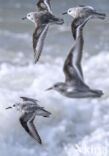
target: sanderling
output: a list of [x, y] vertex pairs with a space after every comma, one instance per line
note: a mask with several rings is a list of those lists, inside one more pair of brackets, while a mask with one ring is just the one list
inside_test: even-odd
[[64, 13], [63, 12], [63, 16], [65, 14], [71, 15], [74, 19], [72, 23], [72, 31], [74, 39], [76, 39], [76, 29], [81, 23], [82, 25], [82, 23], [84, 20], [85, 19], [88, 17], [92, 18], [90, 19], [94, 18], [105, 19], [106, 15], [107, 14], [102, 13], [98, 13], [93, 7], [89, 6], [80, 5], [79, 7], [76, 7], [68, 9], [68, 11]]
[[100, 90], [93, 90], [88, 87], [85, 83], [83, 77], [82, 69], [81, 67], [81, 63], [83, 47], [83, 36], [82, 34], [83, 28], [86, 23], [89, 19], [91, 17], [87, 17], [82, 24], [78, 26], [76, 31], [77, 37], [75, 41], [75, 43], [68, 56], [67, 55], [67, 59], [65, 61], [63, 71], [64, 69], [65, 78], [65, 82], [57, 83], [51, 87], [47, 89], [48, 91], [53, 89], [57, 91], [63, 95], [70, 98], [87, 98], [91, 97], [92, 98], [97, 97], [101, 97], [103, 94], [104, 93]]
[[39, 0], [38, 4], [37, 2], [38, 9], [39, 11], [38, 12], [34, 12], [28, 13], [26, 17], [22, 18], [23, 20], [26, 19], [30, 20], [31, 21], [35, 24], [35, 31], [33, 33], [33, 44], [34, 54], [35, 62], [36, 64], [39, 59], [42, 51], [42, 50], [44, 43], [45, 38], [48, 30], [49, 25], [52, 24], [58, 24], [60, 25], [64, 23], [64, 20], [56, 17], [52, 13], [50, 5], [50, 1], [48, 0]]
[[35, 116], [39, 116], [48, 117], [52, 114], [51, 113], [47, 111], [42, 107], [41, 107], [37, 104], [37, 100], [35, 99], [25, 97], [21, 97], [23, 100], [23, 102], [17, 103], [12, 106], [11, 106], [5, 109], [10, 109], [15, 107], [17, 110], [22, 112], [21, 116], [20, 116], [19, 120], [22, 126], [28, 134], [40, 144], [42, 144], [41, 138], [40, 137], [33, 123], [33, 122], [35, 118]]

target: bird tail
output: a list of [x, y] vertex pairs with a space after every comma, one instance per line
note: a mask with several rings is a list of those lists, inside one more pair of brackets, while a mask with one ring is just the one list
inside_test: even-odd
[[37, 115], [39, 116], [48, 117], [52, 114], [50, 112], [46, 111], [43, 107], [39, 107], [38, 111], [37, 109]]
[[43, 117], [48, 117], [52, 114], [51, 113], [45, 110], [43, 110]]
[[62, 25], [64, 22], [64, 20], [59, 18], [55, 18], [55, 23], [59, 25]]
[[49, 23], [54, 24], [62, 25], [64, 22], [64, 20], [60, 18], [55, 17], [57, 16], [50, 15], [49, 18]]
[[91, 91], [94, 96], [92, 97], [96, 96], [94, 97], [101, 97], [103, 94], [104, 93], [100, 90], [91, 90]]
[[95, 17], [96, 19], [96, 17], [103, 20], [106, 18], [106, 14], [105, 13], [101, 13], [95, 12], [93, 14]]

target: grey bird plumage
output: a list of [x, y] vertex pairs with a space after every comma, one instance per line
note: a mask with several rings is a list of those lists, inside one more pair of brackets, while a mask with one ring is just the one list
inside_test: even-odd
[[5, 109], [10, 109], [15, 107], [17, 110], [22, 112], [22, 113], [19, 119], [21, 125], [30, 136], [40, 144], [42, 144], [42, 141], [37, 131], [35, 125], [34, 127], [34, 123], [33, 123], [36, 116], [39, 116], [48, 117], [52, 114], [51, 113], [47, 111], [42, 107], [37, 104], [37, 100], [35, 99], [30, 98], [26, 97], [22, 97], [20, 98], [24, 101], [23, 102], [17, 103], [12, 106], [11, 106]]
[[100, 13], [96, 11], [93, 7], [89, 6], [80, 5], [80, 6], [68, 9], [68, 11], [64, 13], [63, 12], [63, 16], [65, 14], [67, 14], [73, 17], [74, 19], [72, 23], [72, 33], [75, 40], [76, 38], [76, 28], [81, 24], [83, 24], [81, 23], [85, 20], [84, 19], [88, 18], [92, 19], [96, 18], [104, 20], [106, 18], [106, 14], [104, 13]]
[[31, 21], [35, 24], [35, 29], [33, 33], [33, 45], [34, 55], [35, 63], [37, 63], [40, 57], [43, 47], [45, 38], [47, 34], [48, 30], [50, 24], [56, 24], [60, 25], [64, 23], [64, 20], [56, 17], [57, 16], [53, 15], [52, 10], [51, 12], [50, 0], [39, 0], [38, 4], [37, 2], [38, 12], [34, 12], [28, 13], [26, 17], [22, 19], [26, 19], [25, 18], [30, 20]]
[[57, 83], [51, 87], [46, 90], [50, 90], [53, 89], [57, 91], [63, 95], [70, 98], [87, 98], [91, 97], [92, 98], [97, 97], [101, 97], [103, 94], [104, 93], [100, 90], [94, 90], [90, 89], [88, 85], [85, 84], [82, 71], [81, 63], [83, 47], [83, 42], [84, 44], [83, 37], [83, 33], [82, 35], [83, 28], [89, 19], [91, 17], [89, 17], [85, 19], [82, 24], [77, 27], [76, 31], [77, 37], [75, 41], [75, 43], [73, 47], [67, 57], [65, 61], [63, 70], [65, 75], [65, 82]]

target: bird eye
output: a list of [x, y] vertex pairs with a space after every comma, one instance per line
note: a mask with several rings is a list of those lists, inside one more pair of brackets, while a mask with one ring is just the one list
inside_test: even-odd
[[30, 16], [29, 14], [28, 16]]

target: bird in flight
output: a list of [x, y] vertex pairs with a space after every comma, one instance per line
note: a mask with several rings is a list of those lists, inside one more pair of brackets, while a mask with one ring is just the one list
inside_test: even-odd
[[87, 22], [90, 18], [91, 17], [85, 18], [83, 22], [77, 27], [76, 32], [77, 36], [73, 47], [69, 53], [65, 61], [63, 69], [65, 76], [65, 82], [59, 82], [55, 84], [51, 87], [46, 90], [48, 91], [53, 89], [65, 96], [71, 98], [89, 98], [101, 97], [103, 94], [104, 93], [100, 90], [94, 90], [89, 87], [84, 81], [82, 69], [81, 65], [82, 55], [84, 41], [83, 40], [83, 33], [82, 35], [83, 28]]
[[35, 99], [30, 98], [26, 97], [22, 97], [20, 98], [24, 101], [23, 102], [17, 103], [11, 106], [6, 108], [7, 109], [15, 108], [19, 111], [21, 111], [21, 115], [19, 119], [21, 125], [30, 136], [36, 141], [40, 144], [42, 144], [42, 141], [35, 126], [33, 122], [34, 122], [35, 117], [38, 116], [48, 117], [52, 114], [51, 113], [47, 111], [42, 107], [37, 104], [38, 101]]
[[65, 13], [64, 11], [63, 15], [67, 14], [73, 17], [74, 19], [72, 23], [72, 33], [75, 40], [76, 38], [76, 28], [81, 24], [83, 23], [81, 22], [85, 21], [83, 20], [89, 17], [91, 19], [97, 18], [100, 19], [104, 20], [106, 18], [106, 14], [104, 13], [100, 13], [98, 12], [91, 6], [80, 5], [80, 6], [72, 8], [69, 8]]
[[35, 63], [37, 63], [39, 59], [42, 52], [43, 47], [44, 45], [44, 41], [48, 31], [49, 25], [54, 24], [62, 25], [64, 22], [64, 20], [56, 17], [57, 16], [53, 15], [52, 10], [51, 12], [50, 0], [39, 0], [39, 2], [37, 4], [38, 11], [36, 12], [32, 12], [28, 13], [26, 17], [22, 18], [23, 20], [27, 19], [34, 23], [35, 25], [35, 29], [33, 33], [33, 45], [34, 55]]

